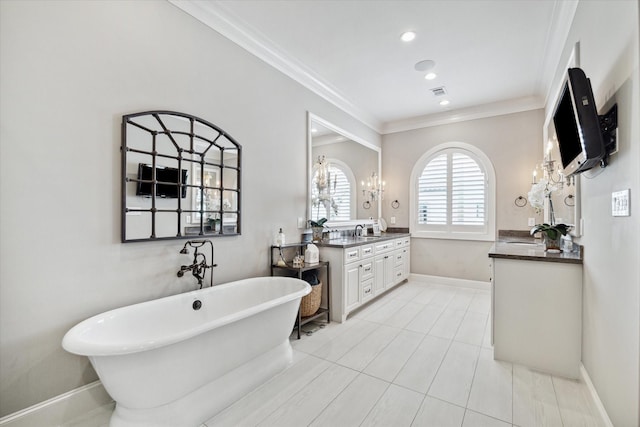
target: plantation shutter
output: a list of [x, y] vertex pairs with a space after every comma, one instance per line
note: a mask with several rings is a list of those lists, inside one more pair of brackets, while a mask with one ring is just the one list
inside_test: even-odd
[[344, 172], [341, 169], [331, 165], [330, 169], [332, 185], [332, 189], [331, 193], [333, 196], [334, 202], [337, 207], [337, 215], [332, 208], [329, 216], [326, 217], [332, 220], [349, 220], [350, 218], [351, 187], [348, 179]]
[[464, 154], [454, 152], [452, 155], [452, 175], [451, 186], [452, 190], [451, 213], [451, 223], [454, 225], [480, 225], [484, 224], [485, 218], [485, 178], [484, 174], [475, 160]]
[[476, 161], [467, 155], [454, 150], [448, 150], [433, 158], [428, 162], [418, 180], [418, 209], [417, 216], [419, 225], [446, 226], [474, 226], [481, 226], [485, 225], [486, 209], [486, 181], [484, 172]]
[[448, 175], [447, 166], [447, 154], [441, 154], [430, 161], [424, 169], [419, 179], [418, 186], [418, 224], [447, 224], [447, 179]]

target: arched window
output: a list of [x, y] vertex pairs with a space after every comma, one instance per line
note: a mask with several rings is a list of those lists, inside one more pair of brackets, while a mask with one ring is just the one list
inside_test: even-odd
[[312, 183], [312, 208], [311, 219], [315, 221], [322, 218], [326, 218], [331, 221], [349, 220], [355, 217], [355, 192], [356, 188], [355, 183], [355, 178], [350, 168], [344, 163], [335, 159], [327, 159], [325, 171], [318, 163], [314, 164]]
[[414, 167], [411, 179], [411, 232], [414, 237], [476, 240], [495, 240], [495, 176], [490, 160], [478, 148], [462, 143], [447, 143], [438, 146], [430, 150], [421, 157]]

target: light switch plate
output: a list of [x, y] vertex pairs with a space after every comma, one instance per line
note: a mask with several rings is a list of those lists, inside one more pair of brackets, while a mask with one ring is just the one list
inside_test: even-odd
[[614, 192], [613, 191], [611, 200], [612, 206], [612, 216], [630, 216], [630, 189], [620, 191]]
[[528, 226], [535, 226], [535, 218], [528, 218]]

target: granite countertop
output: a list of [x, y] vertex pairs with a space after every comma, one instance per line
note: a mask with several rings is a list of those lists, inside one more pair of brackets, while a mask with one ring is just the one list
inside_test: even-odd
[[346, 248], [366, 244], [374, 244], [383, 241], [410, 236], [410, 233], [393, 233], [385, 232], [378, 236], [374, 236], [370, 235], [361, 237], [342, 237], [334, 239], [326, 240], [319, 242], [314, 242], [315, 245], [319, 247], [327, 247]]
[[525, 242], [521, 240], [515, 241], [497, 241], [490, 249], [488, 255], [491, 258], [496, 258], [520, 260], [537, 261], [566, 263], [583, 264], [583, 250], [582, 246], [573, 244], [577, 250], [569, 252], [565, 251], [558, 254], [550, 253], [545, 252], [543, 244], [535, 241], [529, 242]]

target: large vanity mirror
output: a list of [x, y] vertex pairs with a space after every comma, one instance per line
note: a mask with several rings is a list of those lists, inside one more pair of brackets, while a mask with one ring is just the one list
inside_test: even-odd
[[384, 186], [380, 178], [381, 163], [380, 148], [352, 134], [309, 112], [308, 117], [308, 176], [308, 218], [313, 221], [327, 217], [330, 226], [360, 219], [379, 218], [381, 214], [381, 200]]
[[240, 217], [241, 147], [235, 140], [215, 125], [191, 115], [166, 111], [150, 111], [122, 116], [122, 242], [184, 238], [200, 236], [210, 237], [240, 234]]
[[580, 236], [581, 232], [580, 225], [580, 212], [579, 195], [580, 177], [579, 175], [568, 178], [562, 174], [562, 165], [553, 122], [546, 122], [544, 136], [546, 143], [544, 158], [542, 165], [543, 171], [543, 175], [549, 182], [549, 188], [553, 190], [549, 194], [549, 199], [545, 201], [544, 212], [544, 222], [549, 223], [553, 222], [567, 224], [572, 226], [570, 233], [575, 236]]

